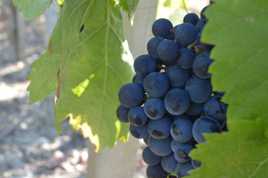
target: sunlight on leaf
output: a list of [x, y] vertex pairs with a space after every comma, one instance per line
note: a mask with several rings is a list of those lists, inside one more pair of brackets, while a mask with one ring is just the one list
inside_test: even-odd
[[88, 138], [95, 147], [95, 151], [98, 152], [100, 148], [99, 138], [98, 135], [94, 135], [92, 132], [91, 128], [90, 127], [87, 123], [82, 120], [81, 116], [76, 116], [78, 117], [73, 118], [75, 117], [70, 117], [69, 119], [69, 123], [72, 127], [75, 130], [79, 132], [81, 132], [81, 134], [82, 134], [84, 138]]
[[91, 80], [96, 76], [93, 74], [92, 73], [88, 79], [86, 79], [79, 84], [74, 88], [72, 89], [73, 93], [74, 94], [79, 97], [82, 95], [89, 85]]
[[57, 4], [60, 6], [63, 6], [64, 2], [64, 0], [57, 0]]

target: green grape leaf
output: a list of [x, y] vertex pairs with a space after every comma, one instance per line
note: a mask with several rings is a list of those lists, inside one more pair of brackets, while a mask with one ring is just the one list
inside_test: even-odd
[[253, 1], [249, 0], [239, 0], [233, 1], [217, 0], [212, 6], [207, 9], [206, 14], [209, 19], [202, 36], [202, 41], [216, 45], [211, 54], [214, 62], [211, 68], [213, 86], [215, 90], [225, 91], [224, 101], [229, 105], [227, 114], [229, 132], [222, 134], [207, 135], [207, 142], [198, 146], [198, 148], [192, 153], [193, 159], [200, 160], [202, 164], [201, 168], [194, 170], [189, 178], [202, 178], [206, 177], [221, 178], [266, 178], [268, 174], [268, 151], [267, 126], [268, 90], [268, 62], [266, 59], [268, 56], [266, 41], [268, 34], [268, 25], [266, 21], [268, 13], [268, 2], [264, 0]]
[[123, 10], [124, 10], [129, 14], [127, 15], [131, 18], [134, 14], [136, 9], [139, 2], [139, 0], [119, 0], [119, 3]]
[[207, 134], [206, 137], [208, 141], [204, 144], [199, 144], [195, 150], [190, 155], [197, 160], [202, 160], [202, 164], [201, 168], [191, 171], [189, 178], [202, 178], [206, 177], [221, 178], [267, 178], [268, 172], [268, 140], [266, 134], [268, 126], [267, 121], [240, 120], [236, 120], [229, 123], [230, 131], [222, 134]]
[[41, 100], [51, 93], [55, 93], [58, 98], [56, 104], [56, 125], [59, 130], [63, 119], [67, 116], [72, 116], [73, 119], [77, 118], [77, 121], [73, 121], [75, 128], [79, 128], [76, 123], [82, 124], [87, 123], [90, 127], [93, 135], [98, 137], [98, 141], [101, 147], [112, 146], [118, 138], [125, 140], [127, 135], [127, 125], [120, 124], [117, 120], [116, 115], [116, 109], [118, 105], [118, 99], [117, 94], [120, 87], [125, 82], [130, 80], [132, 73], [130, 66], [122, 60], [122, 55], [124, 51], [123, 44], [122, 20], [120, 12], [120, 8], [108, 0], [83, 0], [79, 1], [65, 0], [60, 13], [60, 17], [53, 33], [47, 50], [43, 56], [33, 64], [31, 73], [29, 77], [31, 82], [29, 88], [31, 101], [36, 101]]
[[212, 57], [215, 61], [211, 68], [213, 87], [217, 90], [225, 91], [226, 92], [224, 100], [230, 105], [228, 111], [229, 116], [228, 119], [244, 119], [267, 118], [268, 114], [267, 110], [268, 106], [268, 63], [267, 61], [268, 53], [266, 41], [268, 38], [268, 24], [266, 24], [268, 12], [268, 1], [262, 0], [257, 1], [245, 0], [227, 1], [219, 0], [209, 8], [206, 13], [209, 19], [208, 25], [205, 28], [203, 36], [203, 41], [217, 45], [212, 52]]
[[40, 16], [50, 5], [52, 1], [53, 0], [13, 0], [13, 2], [15, 5], [23, 14], [27, 19], [31, 19], [35, 17]]

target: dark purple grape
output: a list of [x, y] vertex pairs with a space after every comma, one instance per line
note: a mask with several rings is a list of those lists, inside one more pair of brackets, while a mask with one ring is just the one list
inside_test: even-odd
[[138, 57], [137, 57], [134, 62], [134, 68], [137, 74], [140, 74], [144, 76], [152, 72], [155, 72], [157, 69], [156, 59], [155, 61], [151, 56], [147, 55], [142, 55]]
[[165, 97], [164, 101], [166, 109], [170, 114], [175, 115], [180, 115], [186, 112], [190, 105], [190, 99], [188, 94], [185, 90], [177, 88], [170, 90]]
[[162, 156], [161, 164], [162, 168], [167, 172], [170, 173], [174, 173], [176, 170], [178, 164], [173, 155], [172, 153], [171, 155], [170, 155], [163, 157]]
[[132, 83], [130, 84], [126, 84], [122, 86], [119, 92], [119, 99], [122, 105], [129, 108], [137, 106], [142, 104], [145, 98], [144, 91], [142, 87], [138, 84]]
[[132, 136], [138, 139], [144, 139], [148, 137], [148, 135], [147, 128], [144, 126], [139, 126], [139, 127], [132, 125], [130, 125], [129, 129]]
[[140, 84], [142, 86], [144, 78], [145, 77], [141, 74], [136, 74], [133, 78], [132, 80], [134, 84], [135, 83]]
[[179, 177], [183, 177], [189, 175], [189, 171], [190, 171], [195, 168], [193, 166], [190, 160], [189, 162], [185, 163], [178, 163], [178, 170], [177, 168], [178, 175]]
[[164, 118], [156, 120], [150, 120], [148, 124], [148, 132], [150, 135], [152, 137], [156, 139], [164, 139], [169, 137], [170, 133], [170, 132], [172, 121], [170, 118], [166, 117], [164, 117]]
[[166, 112], [165, 108], [164, 103], [161, 99], [155, 98], [150, 98], [152, 99], [148, 99], [144, 104], [144, 110], [146, 115], [151, 119], [153, 119], [153, 120], [162, 118], [165, 114]]
[[218, 121], [221, 125], [225, 125], [226, 121], [226, 119], [227, 105], [221, 102], [216, 98], [218, 97], [212, 97], [204, 106], [204, 113], [209, 116], [210, 116], [214, 119]]
[[148, 120], [148, 119], [142, 107], [134, 107], [130, 109], [128, 113], [128, 119], [131, 124], [135, 126], [142, 126], [146, 124]]
[[167, 19], [161, 18], [159, 19], [158, 19], [153, 23], [152, 27], [152, 31], [154, 35], [155, 36], [165, 38], [170, 38], [172, 33], [173, 26], [171, 22]]
[[194, 25], [196, 25], [198, 23], [199, 19], [198, 15], [194, 13], [189, 13], [185, 15], [183, 21], [185, 23], [190, 23]]
[[183, 88], [188, 79], [191, 77], [191, 74], [189, 70], [187, 70], [183, 69], [176, 65], [173, 66], [169, 67], [168, 66], [167, 73], [167, 74], [169, 78], [171, 86], [175, 88]]
[[175, 64], [179, 56], [180, 45], [179, 45], [172, 40], [164, 39], [159, 44], [157, 50], [159, 58], [162, 63], [166, 65], [170, 65]]
[[185, 88], [187, 92], [188, 92], [190, 97], [193, 102], [198, 103], [202, 103], [207, 102], [212, 93], [212, 88], [211, 83], [209, 79], [200, 79], [197, 77], [193, 76], [190, 80], [187, 81]]
[[160, 164], [156, 164], [158, 165], [148, 166], [146, 171], [147, 177], [148, 178], [167, 178], [167, 172], [164, 171]]
[[169, 88], [170, 84], [169, 85], [169, 80], [166, 74], [162, 73], [152, 72], [154, 73], [151, 73], [145, 77], [143, 85], [144, 85], [145, 90], [148, 94], [150, 97], [159, 98], [164, 96], [167, 92]]
[[159, 57], [157, 50], [158, 47], [160, 42], [164, 39], [160, 37], [154, 37], [152, 38], [151, 38], [147, 44], [147, 50], [151, 57], [152, 56], [154, 58], [158, 59]]
[[155, 139], [151, 137], [149, 137], [148, 141], [148, 145], [151, 151], [157, 155], [162, 157], [165, 156], [166, 156], [172, 153], [171, 146], [170, 148], [171, 141], [172, 141], [170, 137], [169, 137], [165, 139]]
[[150, 147], [146, 147], [143, 151], [142, 156], [145, 163], [149, 165], [156, 165], [160, 163], [161, 161], [161, 157], [158, 156], [152, 152], [149, 148]]
[[196, 27], [193, 25], [189, 23], [182, 23], [184, 24], [177, 25], [175, 28], [175, 38], [176, 42], [180, 44], [181, 46], [186, 47], [191, 44], [196, 40], [197, 40], [198, 35], [198, 31]]
[[127, 108], [122, 105], [120, 105], [117, 109], [117, 116], [121, 122], [123, 122], [127, 123], [128, 121], [128, 114], [129, 108]]
[[202, 79], [208, 79], [212, 76], [211, 75], [208, 71], [210, 64], [211, 66], [212, 60], [210, 58], [208, 53], [205, 52], [201, 54], [196, 57], [193, 64], [193, 71], [196, 76]]
[[192, 128], [193, 124], [190, 118], [186, 116], [177, 116], [171, 126], [171, 131], [170, 131], [172, 138], [176, 141], [180, 143], [186, 143], [192, 140]]
[[192, 143], [187, 143], [183, 144], [178, 142], [174, 140], [171, 143], [171, 147], [174, 153], [174, 158], [175, 158], [177, 162], [182, 163], [189, 162], [187, 161], [191, 160], [191, 157], [190, 159], [189, 154], [194, 147]]
[[191, 69], [195, 58], [195, 54], [194, 53], [191, 49], [185, 48], [181, 48], [180, 51], [180, 56], [178, 62], [179, 66], [184, 69]]
[[194, 122], [193, 127], [193, 131], [192, 129], [193, 136], [196, 141], [196, 142], [200, 143], [205, 142], [204, 134], [207, 133], [221, 132], [221, 128], [218, 122], [211, 118], [207, 116], [202, 116]]

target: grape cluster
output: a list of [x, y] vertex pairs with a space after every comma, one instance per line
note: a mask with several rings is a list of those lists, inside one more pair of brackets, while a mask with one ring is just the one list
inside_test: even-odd
[[226, 115], [227, 105], [220, 101], [224, 93], [212, 91], [211, 78], [211, 74], [207, 71], [212, 62], [210, 55], [213, 46], [209, 44], [205, 44], [200, 41], [200, 35], [207, 20], [205, 16], [201, 13], [201, 17], [193, 13], [189, 13], [184, 18], [184, 22], [174, 27], [170, 21], [166, 19], [159, 19], [154, 22], [152, 27], [152, 31], [154, 35], [147, 44], [147, 49], [148, 53], [137, 57], [134, 63], [135, 75], [132, 82], [121, 87], [119, 94], [120, 105], [117, 110], [117, 115], [120, 121], [125, 123], [130, 122], [130, 133], [135, 137], [139, 139], [143, 139], [147, 146], [143, 151], [143, 156], [144, 162], [148, 164], [147, 173], [148, 178], [165, 178], [169, 175], [177, 177], [183, 177], [187, 175], [190, 170], [200, 166], [200, 162], [190, 159], [189, 154], [196, 144], [204, 142], [204, 133], [208, 133], [221, 132], [226, 130]]

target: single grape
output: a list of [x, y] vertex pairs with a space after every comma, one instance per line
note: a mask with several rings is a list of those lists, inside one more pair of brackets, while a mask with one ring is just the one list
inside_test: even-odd
[[208, 53], [205, 52], [201, 54], [196, 57], [193, 64], [193, 71], [196, 76], [202, 79], [207, 79], [211, 77], [211, 75], [208, 71], [210, 64], [211, 66], [212, 60], [210, 58]]
[[168, 90], [169, 88], [169, 80], [166, 74], [164, 73], [152, 72], [154, 73], [151, 73], [145, 77], [143, 85], [144, 85], [145, 90], [148, 94], [150, 97], [159, 98], [164, 96]]
[[162, 158], [158, 156], [152, 152], [149, 148], [150, 147], [146, 147], [143, 151], [142, 156], [145, 163], [149, 165], [156, 165], [160, 163], [161, 159]]
[[145, 98], [144, 91], [142, 87], [138, 84], [133, 83], [129, 84], [126, 84], [122, 86], [119, 92], [119, 99], [122, 105], [129, 108], [137, 106], [143, 103], [143, 102]]
[[202, 116], [194, 122], [192, 131], [194, 139], [199, 143], [205, 142], [204, 133], [210, 133], [219, 132], [220, 130], [220, 126], [218, 122], [207, 116]]
[[196, 25], [198, 23], [199, 19], [198, 15], [194, 13], [189, 13], [185, 15], [183, 21], [185, 23], [190, 23], [194, 25]]
[[144, 76], [141, 74], [137, 74], [133, 77], [132, 82], [135, 83], [142, 85], [143, 84]]
[[179, 53], [180, 45], [179, 45], [172, 40], [165, 39], [161, 41], [158, 46], [157, 51], [159, 57], [161, 62], [166, 65], [170, 65], [175, 64], [179, 56]]
[[144, 114], [144, 109], [141, 107], [134, 107], [130, 109], [128, 113], [128, 119], [131, 124], [135, 126], [142, 126], [146, 124], [148, 120], [148, 119], [145, 113]]
[[167, 174], [163, 169], [160, 164], [158, 164], [156, 165], [148, 166], [146, 171], [147, 177], [148, 178], [167, 178]]
[[165, 97], [164, 101], [166, 109], [170, 114], [175, 115], [180, 115], [186, 112], [190, 105], [190, 99], [188, 94], [185, 90], [177, 88], [170, 90]]
[[129, 129], [132, 136], [138, 139], [144, 139], [148, 137], [148, 135], [147, 128], [144, 126], [140, 126], [138, 127], [131, 124], [130, 125]]
[[188, 162], [188, 161], [192, 159], [189, 156], [189, 154], [194, 147], [192, 143], [189, 143], [183, 144], [174, 140], [171, 143], [171, 147], [174, 153], [174, 158], [175, 158], [177, 162], [182, 163]]
[[195, 58], [195, 54], [194, 53], [191, 49], [185, 48], [181, 48], [179, 54], [180, 52], [180, 58], [179, 56], [178, 64], [181, 68], [186, 69], [191, 69]]
[[151, 151], [157, 155], [163, 157], [161, 156], [166, 156], [170, 154], [171, 154], [172, 151], [170, 146], [171, 142], [171, 138], [169, 137], [165, 139], [155, 139], [151, 137], [149, 137], [148, 141], [148, 145]]
[[184, 87], [184, 86], [187, 81], [191, 76], [191, 75], [190, 71], [183, 69], [176, 65], [173, 66], [169, 67], [168, 66], [167, 73], [167, 74], [169, 78], [171, 86], [175, 88], [177, 87], [181, 88]]
[[225, 125], [226, 121], [226, 115], [227, 109], [227, 105], [221, 102], [216, 98], [218, 97], [212, 97], [204, 106], [204, 113], [209, 116], [210, 116], [214, 119], [216, 119], [221, 125]]
[[148, 124], [148, 132], [150, 135], [152, 137], [156, 139], [163, 139], [168, 138], [170, 134], [170, 130], [172, 122], [172, 120], [168, 117], [164, 117], [164, 118], [156, 120], [150, 120]]
[[173, 155], [174, 154], [169, 154], [171, 155], [166, 156], [161, 159], [161, 165], [164, 170], [169, 173], [174, 173], [176, 170], [178, 164]]
[[192, 125], [193, 125], [191, 120], [192, 119], [187, 116], [183, 115], [181, 116], [177, 116], [171, 126], [171, 130], [170, 132], [173, 139], [178, 142], [182, 143], [186, 143], [192, 140]]
[[202, 103], [197, 103], [191, 102], [190, 106], [186, 112], [186, 114], [188, 114], [190, 116], [200, 116], [203, 110], [204, 104]]
[[123, 122], [127, 123], [128, 121], [128, 111], [130, 110], [122, 105], [120, 105], [117, 109], [117, 116], [121, 122]]
[[214, 97], [212, 97], [204, 106], [204, 113], [209, 116], [213, 116], [211, 117], [217, 116], [218, 113], [222, 113], [223, 112], [221, 104], [221, 102]]
[[152, 99], [148, 99], [144, 104], [144, 110], [146, 115], [151, 119], [153, 119], [153, 120], [162, 118], [165, 114], [166, 112], [164, 104], [162, 100], [157, 98], [150, 98]]
[[153, 58], [157, 58], [155, 59], [159, 58], [157, 50], [158, 47], [160, 42], [164, 39], [160, 37], [154, 37], [152, 38], [151, 38], [147, 44], [147, 50], [151, 57], [152, 56]]
[[154, 35], [155, 36], [165, 38], [170, 38], [172, 31], [173, 27], [172, 23], [167, 19], [161, 18], [159, 19], [158, 19], [153, 23], [152, 27], [152, 31]]
[[137, 57], [134, 62], [134, 68], [137, 74], [142, 74], [144, 76], [148, 74], [157, 70], [157, 67], [156, 60], [154, 60], [151, 56], [147, 55], [142, 55], [138, 57]]
[[196, 40], [197, 40], [198, 35], [198, 31], [195, 26], [189, 23], [182, 23], [184, 24], [177, 25], [175, 28], [175, 38], [176, 42], [180, 44], [181, 46], [186, 47], [191, 44]]
[[212, 93], [212, 88], [211, 83], [209, 79], [200, 79], [197, 77], [193, 76], [190, 80], [187, 81], [185, 88], [188, 92], [192, 101], [196, 103], [203, 103], [207, 101], [211, 95]]
[[190, 160], [189, 162], [185, 163], [178, 163], [178, 170], [177, 168], [178, 175], [179, 177], [183, 177], [189, 175], [189, 171], [195, 168], [193, 166]]

